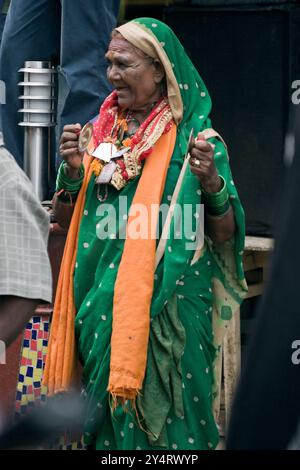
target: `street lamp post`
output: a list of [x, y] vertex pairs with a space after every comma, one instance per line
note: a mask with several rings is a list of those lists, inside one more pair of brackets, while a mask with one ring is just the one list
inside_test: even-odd
[[18, 71], [24, 73], [24, 80], [18, 84], [23, 87], [23, 94], [19, 97], [23, 102], [23, 107], [18, 111], [23, 114], [23, 120], [18, 124], [24, 127], [24, 170], [31, 181], [35, 192], [42, 202], [47, 196], [50, 176], [51, 130], [56, 124], [55, 119], [55, 76], [56, 72], [50, 62], [40, 61], [26, 61], [24, 67]]

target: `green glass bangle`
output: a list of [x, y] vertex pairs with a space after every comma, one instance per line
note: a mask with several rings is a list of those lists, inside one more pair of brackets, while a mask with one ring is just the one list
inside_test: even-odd
[[84, 168], [83, 163], [81, 166], [79, 170], [79, 178], [77, 179], [73, 179], [68, 177], [65, 172], [66, 167], [66, 163], [62, 162], [58, 170], [58, 172], [56, 182], [56, 192], [60, 192], [63, 188], [64, 190], [73, 194], [77, 193], [80, 189], [84, 178]]
[[223, 210], [224, 206], [228, 201], [229, 197], [229, 195], [226, 182], [224, 178], [220, 175], [219, 176], [223, 183], [222, 188], [219, 192], [215, 193], [209, 193], [204, 190], [202, 190], [204, 202], [205, 205], [207, 205], [211, 213], [211, 209], [216, 210], [218, 209]]
[[216, 217], [221, 217], [225, 215], [229, 210], [231, 206], [229, 200], [227, 200], [225, 204], [223, 206], [213, 207], [208, 207], [207, 211], [208, 213], [208, 215]]

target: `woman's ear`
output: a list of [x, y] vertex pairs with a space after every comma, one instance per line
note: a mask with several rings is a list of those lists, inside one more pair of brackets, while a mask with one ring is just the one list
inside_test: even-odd
[[153, 61], [153, 64], [155, 68], [154, 77], [154, 79], [157, 84], [161, 83], [165, 76], [165, 72], [164, 68], [159, 60], [157, 60], [157, 59]]

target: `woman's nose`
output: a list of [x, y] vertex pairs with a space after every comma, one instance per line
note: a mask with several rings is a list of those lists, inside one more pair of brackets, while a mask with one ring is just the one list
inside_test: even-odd
[[114, 65], [111, 65], [107, 70], [107, 76], [109, 81], [112, 82], [121, 78], [120, 72], [118, 68]]

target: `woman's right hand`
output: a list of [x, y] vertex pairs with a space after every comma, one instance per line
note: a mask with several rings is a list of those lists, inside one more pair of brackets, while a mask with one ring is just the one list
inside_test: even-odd
[[78, 140], [81, 129], [81, 124], [75, 124], [65, 125], [60, 140], [60, 144], [59, 148], [60, 154], [63, 159], [67, 164], [68, 172], [68, 176], [75, 179], [79, 176], [78, 170], [80, 169], [82, 162], [84, 153], [78, 151]]

